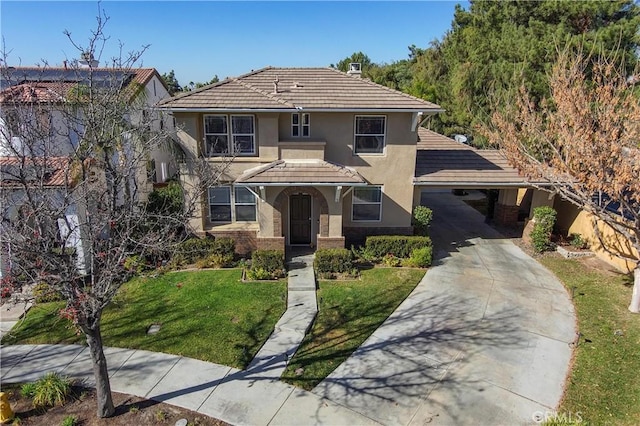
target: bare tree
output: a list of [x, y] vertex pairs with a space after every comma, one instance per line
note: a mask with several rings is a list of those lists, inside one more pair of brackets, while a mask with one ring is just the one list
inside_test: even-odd
[[[512, 164], [532, 179], [548, 181], [552, 190], [594, 217], [594, 230], [602, 246], [611, 253], [635, 264], [633, 293], [629, 310], [637, 314], [640, 310], [640, 261], [637, 256], [640, 251], [640, 105], [635, 85], [637, 74], [626, 73], [615, 58], [591, 55], [566, 49], [560, 53], [549, 77], [550, 97], [539, 102], [534, 101], [523, 85], [516, 97], [506, 109], [494, 113], [490, 122], [480, 129], [483, 134], [502, 148]], [[604, 235], [602, 223], [613, 230], [615, 238], [626, 242], [633, 250], [623, 250]]]
[[0, 192], [3, 209], [2, 232], [3, 254], [11, 264], [10, 277], [19, 285], [46, 284], [66, 299], [66, 308], [61, 312], [85, 335], [93, 365], [98, 400], [97, 417], [109, 417], [115, 413], [101, 337], [101, 314], [122, 285], [133, 276], [132, 256], [152, 262], [166, 258], [185, 234], [185, 225], [195, 210], [200, 208], [200, 197], [207, 187], [215, 185], [229, 162], [223, 162], [213, 166], [194, 156], [183, 166], [200, 177], [196, 188], [183, 188], [182, 208], [159, 207], [146, 202], [150, 187], [146, 169], [151, 153], [178, 142], [168, 125], [160, 125], [161, 114], [145, 102], [143, 88], [133, 78], [144, 49], [112, 59], [108, 68], [96, 68], [106, 40], [103, 30], [108, 19], [100, 12], [96, 28], [86, 47], [73, 43], [84, 59], [84, 69], [75, 63], [68, 64], [59, 80], [51, 81], [52, 69], [43, 65], [41, 81], [16, 84], [20, 78], [4, 58], [3, 79], [9, 86], [2, 91], [2, 134], [2, 171]]

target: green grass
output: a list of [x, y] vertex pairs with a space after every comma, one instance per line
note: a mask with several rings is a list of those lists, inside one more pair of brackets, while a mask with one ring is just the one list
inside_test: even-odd
[[[110, 346], [150, 350], [180, 355], [241, 368], [246, 366], [272, 331], [275, 324], [286, 308], [286, 285], [284, 281], [278, 282], [242, 283], [240, 269], [169, 273], [156, 278], [137, 278], [124, 285], [112, 303], [103, 313], [102, 330], [104, 345]], [[34, 306], [28, 313], [24, 322], [4, 338], [2, 344], [84, 343], [83, 336], [76, 335], [69, 322], [59, 317], [58, 310], [65, 305], [58, 303], [48, 303]], [[149, 326], [156, 323], [161, 325], [160, 332], [151, 336], [146, 333]]]
[[360, 281], [320, 281], [318, 295], [319, 312], [310, 332], [305, 338], [282, 377], [284, 381], [305, 389], [310, 390], [329, 374], [369, 337], [373, 332], [395, 309], [409, 294], [424, 275], [424, 270], [392, 268], [377, 268], [363, 271]]
[[581, 337], [575, 355], [575, 360], [559, 413], [578, 413], [587, 423], [595, 425], [637, 425], [640, 421], [640, 381], [637, 376], [640, 369], [640, 315], [630, 313], [627, 308], [630, 300], [632, 280], [630, 276], [597, 271], [577, 261], [545, 256], [540, 261], [558, 276], [573, 294]]

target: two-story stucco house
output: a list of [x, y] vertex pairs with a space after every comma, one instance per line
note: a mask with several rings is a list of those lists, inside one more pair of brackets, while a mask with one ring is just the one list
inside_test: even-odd
[[[140, 106], [133, 109], [139, 116], [126, 116], [129, 122], [138, 125], [142, 122], [161, 128], [174, 125], [167, 117], [158, 116], [155, 106], [161, 99], [169, 97], [167, 86], [154, 68], [119, 69], [111, 68], [99, 68], [97, 61], [82, 60], [72, 66], [56, 67], [3, 67], [0, 71], [0, 211], [4, 223], [14, 223], [21, 214], [21, 210], [27, 202], [26, 187], [45, 192], [48, 199], [62, 198], [72, 192], [71, 178], [74, 153], [83, 138], [84, 126], [81, 107], [76, 110], [65, 108], [70, 97], [89, 86], [112, 89], [124, 94], [127, 100]], [[167, 149], [158, 149], [145, 156], [131, 184], [140, 190], [136, 194], [137, 200], [144, 200], [152, 188], [152, 182], [163, 182], [175, 173], [174, 160]], [[7, 238], [0, 246], [0, 278], [10, 273], [11, 255], [12, 251]], [[61, 228], [59, 233], [75, 235], [66, 242], [76, 249], [80, 271], [84, 269], [83, 250], [80, 236], [73, 232]], [[85, 206], [73, 204], [65, 213], [69, 223], [79, 223], [79, 217], [85, 213]]]
[[[225, 175], [223, 185], [211, 188], [203, 200], [201, 214], [193, 218], [190, 225], [195, 233], [235, 237], [238, 251], [245, 252], [258, 248], [283, 248], [290, 245], [310, 245], [318, 248], [343, 247], [373, 234], [408, 234], [412, 232], [411, 218], [414, 195], [415, 162], [419, 127], [429, 116], [442, 111], [439, 106], [363, 79], [358, 71], [345, 73], [329, 68], [276, 68], [268, 67], [163, 101], [160, 107], [171, 111], [175, 119], [179, 138], [187, 155], [205, 157], [212, 163], [227, 161], [230, 156], [235, 156]], [[180, 177], [190, 185], [197, 184], [198, 177], [183, 170]]]

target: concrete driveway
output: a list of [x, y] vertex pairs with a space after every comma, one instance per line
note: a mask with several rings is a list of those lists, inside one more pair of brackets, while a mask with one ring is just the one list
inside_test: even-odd
[[421, 203], [434, 209], [434, 219], [431, 229], [435, 247], [434, 264], [414, 291], [374, 334], [345, 362], [312, 391], [318, 395], [345, 406], [385, 425], [455, 424], [460, 425], [533, 424], [551, 413], [560, 401], [572, 354], [571, 343], [576, 338], [574, 308], [567, 293], [556, 277], [507, 239], [485, 224], [481, 215], [447, 191], [424, 191]]

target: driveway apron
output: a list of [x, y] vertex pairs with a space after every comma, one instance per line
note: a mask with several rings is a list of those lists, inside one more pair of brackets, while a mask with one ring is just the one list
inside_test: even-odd
[[484, 217], [448, 191], [424, 191], [421, 203], [433, 209], [434, 217], [430, 232], [434, 242], [434, 264], [413, 292], [355, 353], [312, 391], [316, 394], [345, 406], [385, 425], [460, 424], [532, 424], [555, 409], [561, 398], [572, 352], [571, 344], [575, 339], [575, 312], [566, 290], [553, 274], [484, 222]]

